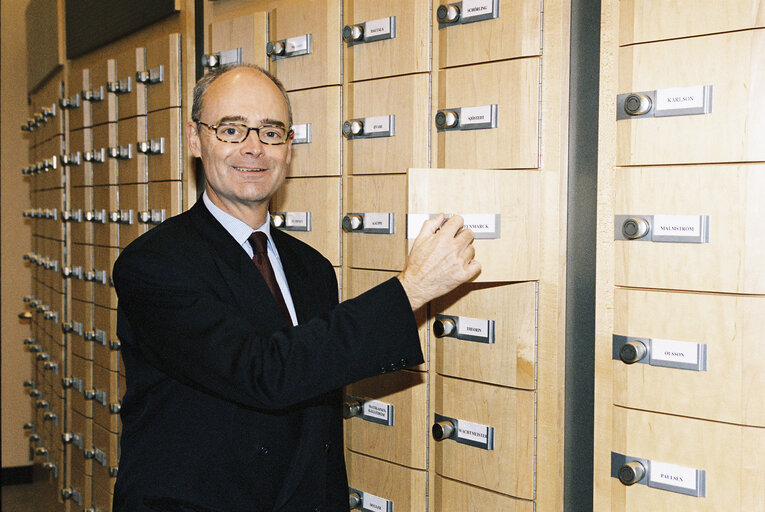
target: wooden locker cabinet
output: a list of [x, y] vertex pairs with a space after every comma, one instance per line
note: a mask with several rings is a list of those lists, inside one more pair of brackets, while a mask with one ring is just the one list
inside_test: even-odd
[[94, 349], [94, 363], [113, 372], [120, 372], [120, 360], [119, 343], [114, 343], [117, 341], [116, 330], [116, 321], [117, 313], [116, 308], [110, 308], [94, 305], [94, 325], [95, 329], [103, 331], [106, 335], [106, 344], [96, 343]]
[[[539, 78], [541, 62], [540, 58], [526, 58], [443, 70], [439, 71], [438, 82], [437, 109], [432, 113], [431, 122], [436, 148], [434, 155], [434, 168], [501, 169], [538, 168], [540, 155], [539, 124]], [[460, 116], [459, 124], [452, 128], [437, 129], [436, 120], [440, 110], [445, 113], [453, 112], [457, 109], [489, 108], [496, 104], [496, 128], [464, 129], [471, 126], [472, 111]], [[478, 111], [477, 117], [487, 123], [490, 118], [487, 112]]]
[[[291, 92], [289, 96], [293, 112], [293, 127], [299, 125], [301, 130], [307, 133], [306, 125], [310, 125], [310, 142], [298, 142], [297, 135], [292, 144], [292, 153], [288, 177], [329, 176], [341, 174], [341, 156], [342, 134], [338, 127], [342, 126], [341, 108], [342, 89], [339, 85]], [[301, 141], [308, 140], [302, 137]]]
[[614, 412], [614, 451], [620, 454], [705, 471], [706, 494], [703, 498], [665, 490], [640, 483], [627, 487], [616, 478], [612, 478], [612, 511], [656, 510], [660, 511], [683, 510], [709, 511], [728, 510], [764, 510], [761, 483], [765, 473], [759, 464], [765, 451], [765, 431], [761, 429], [634, 410], [617, 407]]
[[[148, 167], [148, 181], [180, 180], [182, 176], [182, 161], [181, 157], [183, 144], [181, 133], [181, 108], [169, 108], [152, 112], [147, 115], [147, 138], [138, 142], [137, 152], [141, 153], [148, 149], [145, 153]], [[145, 147], [142, 143], [147, 143]]]
[[[615, 170], [614, 193], [615, 215], [678, 215], [709, 216], [709, 243], [684, 243], [620, 240], [615, 241], [615, 284], [624, 286], [737, 293], [763, 293], [765, 289], [765, 275], [761, 270], [761, 263], [765, 257], [765, 240], [759, 227], [765, 208], [765, 167], [758, 165], [701, 166], [623, 168]], [[614, 224], [615, 235], [618, 225]]]
[[116, 63], [113, 58], [106, 60], [101, 60], [91, 68], [91, 89], [85, 92], [85, 97], [90, 98], [90, 102], [92, 111], [92, 121], [94, 126], [111, 122], [116, 122], [117, 118], [117, 99], [114, 93], [109, 93], [109, 83], [116, 81]]
[[[66, 168], [67, 177], [70, 187], [79, 187], [88, 185], [92, 185], [92, 176], [89, 172], [85, 173], [85, 152], [92, 150], [92, 134], [90, 130], [81, 129], [70, 131], [68, 135], [68, 141], [66, 154], [68, 161]], [[88, 163], [88, 171], [90, 171], [90, 166]]]
[[241, 63], [254, 64], [268, 70], [268, 58], [266, 54], [266, 45], [268, 41], [268, 14], [264, 12], [254, 12], [237, 17], [226, 19], [218, 19], [209, 25], [209, 32], [207, 49], [210, 54], [221, 53], [226, 57], [228, 52], [239, 49], [241, 53]]
[[[441, 325], [449, 327], [448, 320], [458, 319], [453, 325], [454, 331], [448, 334], [443, 327], [438, 331], [445, 336], [439, 337], [434, 326], [431, 331], [435, 346], [436, 371], [443, 375], [522, 389], [536, 389], [537, 317], [537, 284], [533, 282], [507, 284], [492, 283], [480, 284], [467, 284], [430, 303], [430, 325], [440, 318]], [[470, 335], [470, 321], [464, 322], [463, 328], [459, 329], [461, 317], [483, 321], [471, 331], [486, 335], [486, 322], [492, 321], [493, 343], [460, 338], [464, 334]], [[445, 315], [447, 319], [438, 316]]]
[[[95, 246], [109, 246], [114, 247], [118, 246], [118, 225], [110, 221], [110, 214], [118, 209], [118, 187], [115, 185], [93, 186], [93, 210], [95, 213], [93, 222], [93, 238]], [[97, 265], [96, 268], [102, 268]]]
[[[442, 68], [522, 57], [541, 55], [542, 6], [540, 0], [498, 0], [498, 17], [467, 23], [451, 23], [439, 24], [438, 9], [443, 5], [447, 7], [456, 2], [441, 0], [434, 0], [432, 9], [434, 38], [438, 38], [438, 65]], [[484, 0], [482, 7], [491, 7], [492, 0]]]
[[275, 59], [270, 57], [269, 69], [284, 85], [288, 91], [331, 85], [337, 85], [342, 83], [341, 43], [342, 17], [340, 0], [294, 0], [287, 2], [281, 2], [269, 14], [269, 42], [274, 43], [311, 34], [311, 53]]
[[494, 448], [489, 450], [456, 442], [453, 438], [435, 442], [435, 448], [431, 455], [432, 466], [439, 475], [519, 498], [535, 499], [535, 392], [511, 389], [470, 381], [454, 379], [437, 375], [435, 379], [435, 403], [432, 408], [435, 414], [494, 428]]
[[117, 183], [117, 161], [109, 156], [109, 150], [117, 145], [117, 127], [116, 123], [106, 123], [92, 127], [93, 145], [93, 150], [91, 163], [92, 169], [92, 181], [93, 185], [108, 185]]
[[146, 100], [146, 85], [136, 80], [136, 74], [146, 70], [146, 48], [130, 48], [118, 54], [115, 59], [115, 83], [113, 87], [117, 96], [117, 119], [121, 120], [136, 116], [146, 115], [147, 111]]
[[96, 272], [94, 288], [94, 304], [99, 306], [116, 309], [117, 305], [117, 299], [113, 284], [111, 280], [112, 276], [112, 269], [115, 261], [119, 254], [118, 244], [113, 246], [94, 246], [94, 268]]
[[[475, 259], [481, 262], [482, 271], [473, 282], [529, 281], [538, 279], [540, 274], [540, 252], [542, 221], [541, 203], [542, 177], [540, 173], [533, 171], [458, 170], [445, 169], [410, 169], [408, 175], [408, 213], [428, 215], [441, 213], [466, 215], [471, 214], [499, 215], [499, 238], [477, 239], [473, 242], [476, 253]], [[419, 231], [419, 227], [415, 232], [408, 234], [412, 242]]]
[[[404, 370], [374, 377], [357, 382], [345, 388], [346, 403], [352, 404], [358, 402], [361, 408], [364, 401], [374, 401], [382, 403], [367, 405], [376, 407], [381, 417], [385, 415], [381, 409], [388, 409], [386, 420], [390, 420], [391, 414], [388, 406], [392, 406], [392, 425], [378, 423], [371, 421], [359, 410], [357, 415], [344, 419], [345, 445], [347, 449], [415, 469], [427, 469], [427, 444], [423, 442], [424, 434], [428, 432], [427, 395], [427, 375], [421, 372]], [[353, 397], [361, 400], [348, 399]]]
[[[361, 135], [343, 137], [343, 169], [346, 174], [367, 174], [404, 173], [408, 167], [426, 167], [429, 162], [428, 148], [429, 132], [429, 112], [430, 76], [426, 73], [348, 84], [344, 89], [343, 123], [372, 118], [396, 116], [391, 124], [395, 126], [394, 135], [368, 137]], [[373, 132], [371, 119], [363, 129]]]
[[[689, 2], [678, 3], [671, 0], [663, 0], [648, 2], [642, 2], [634, 0], [624, 0], [619, 3], [619, 42], [623, 45], [710, 34], [765, 27], [765, 16], [762, 9], [762, 0], [753, 0], [725, 3], [717, 2], [713, 0], [696, 0]], [[701, 11], [705, 16], [698, 16]]]
[[[325, 256], [333, 266], [340, 266], [340, 241], [341, 231], [339, 227], [341, 216], [340, 202], [341, 198], [341, 178], [327, 177], [287, 179], [271, 201], [270, 208], [273, 227], [278, 227], [276, 222], [286, 222], [281, 227], [291, 235], [307, 243]], [[310, 213], [311, 225], [309, 231], [295, 230], [287, 225], [289, 213], [305, 213]], [[279, 215], [275, 212], [284, 212], [286, 215]]]
[[151, 220], [147, 223], [141, 218], [141, 214], [139, 211], [139, 223], [147, 224], [148, 230], [158, 224], [159, 219], [164, 215], [163, 220], [181, 213], [182, 209], [181, 199], [182, 197], [181, 193], [182, 181], [164, 181], [160, 182], [150, 182], [148, 185], [148, 207], [146, 211], [150, 212]]
[[[765, 135], [765, 117], [750, 114], [760, 104], [765, 92], [765, 76], [759, 69], [759, 57], [765, 49], [765, 30], [760, 29], [629, 46], [619, 49], [619, 94], [644, 92], [672, 88], [712, 86], [712, 101], [711, 112], [707, 114], [622, 119], [617, 122], [617, 165], [639, 165], [703, 163], [748, 162], [765, 160], [765, 146], [761, 143]], [[722, 60], [711, 56], [726, 56]]]
[[138, 151], [139, 147], [139, 142], [145, 142], [150, 140], [147, 136], [147, 116], [138, 116], [125, 119], [121, 119], [118, 123], [118, 140], [117, 144], [122, 152], [127, 148], [127, 157], [121, 157], [118, 162], [118, 183], [121, 185], [125, 184], [144, 183], [148, 182], [147, 169], [148, 154]]
[[71, 360], [71, 371], [69, 377], [81, 382], [82, 387], [82, 391], [77, 388], [73, 388], [71, 397], [72, 399], [71, 404], [72, 410], [83, 415], [91, 421], [93, 417], [93, 399], [86, 399], [85, 393], [92, 390], [93, 386], [93, 377], [92, 360], [85, 359], [76, 354], [73, 349]]
[[[171, 107], [181, 107], [181, 34], [176, 33], [159, 37], [147, 43], [146, 48], [146, 61], [145, 80], [147, 99], [147, 113]], [[160, 78], [160, 67], [163, 72]]]
[[94, 405], [94, 414], [93, 418], [96, 429], [105, 429], [110, 433], [118, 434], [120, 430], [119, 406], [122, 392], [125, 391], [120, 389], [118, 372], [93, 364], [93, 373], [94, 389], [96, 392], [96, 397], [93, 401]]
[[393, 234], [367, 233], [357, 231], [343, 232], [343, 260], [345, 265], [356, 268], [387, 270], [399, 270], [403, 269], [407, 254], [406, 228], [407, 192], [406, 174], [391, 175], [348, 176], [344, 181], [343, 188], [344, 198], [343, 203], [344, 215], [351, 213], [372, 213], [393, 214]]
[[125, 218], [119, 222], [119, 239], [120, 247], [124, 248], [136, 238], [146, 231], [146, 224], [139, 222], [138, 217], [139, 212], [147, 210], [148, 185], [145, 183], [140, 183], [131, 185], [121, 184], [119, 187], [119, 201], [120, 213]]
[[403, 510], [414, 512], [423, 512], [427, 510], [426, 503], [427, 475], [425, 471], [408, 468], [387, 462], [350, 451], [346, 451], [346, 465], [348, 472], [348, 484], [350, 488], [393, 502], [393, 511]]
[[[341, 300], [345, 300], [353, 298], [361, 294], [375, 286], [396, 276], [398, 272], [392, 271], [369, 270], [352, 268], [344, 268], [342, 276], [342, 287]], [[418, 333], [420, 338], [421, 348], [425, 362], [419, 365], [409, 368], [410, 370], [427, 371], [430, 359], [428, 351], [428, 327], [427, 308], [423, 307], [414, 312], [418, 328]]]
[[494, 512], [500, 510], [504, 512], [534, 512], [534, 502], [507, 496], [489, 491], [470, 485], [436, 475], [434, 479], [434, 491], [431, 498], [435, 503], [434, 507], [435, 511], [461, 510], [476, 512]]
[[[346, 82], [350, 82], [430, 71], [430, 9], [429, 0], [344, 0], [343, 23], [349, 29], [363, 29], [363, 37], [359, 40], [344, 40], [344, 73]], [[387, 34], [387, 38], [377, 39], [379, 34]], [[391, 22], [382, 22], [391, 17], [396, 19]], [[377, 22], [367, 27], [367, 22]]]
[[[761, 427], [765, 426], [765, 407], [759, 397], [759, 390], [765, 386], [765, 372], [762, 367], [763, 348], [759, 340], [759, 326], [765, 307], [762, 297], [627, 289], [617, 288], [615, 292], [615, 309], [614, 332], [619, 335], [678, 341], [706, 345], [707, 370], [699, 371], [657, 366], [643, 363], [625, 364], [619, 357], [614, 358], [613, 381], [614, 403], [622, 406], [717, 421]], [[691, 354], [694, 347], [687, 347]]]
[[68, 122], [70, 131], [74, 131], [92, 125], [91, 114], [90, 108], [87, 103], [82, 101], [81, 95], [82, 91], [90, 88], [90, 71], [79, 66], [71, 66], [68, 71], [66, 92], [64, 96], [60, 101], [59, 106], [67, 111]]

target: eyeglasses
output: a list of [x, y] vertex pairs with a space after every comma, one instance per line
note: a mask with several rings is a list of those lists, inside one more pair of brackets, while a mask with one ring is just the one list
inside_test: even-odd
[[282, 126], [266, 125], [259, 127], [250, 127], [241, 123], [222, 123], [218, 125], [210, 125], [200, 121], [195, 121], [199, 124], [213, 130], [218, 140], [229, 143], [241, 143], [245, 141], [251, 131], [255, 131], [261, 143], [268, 145], [278, 145], [285, 144], [294, 130], [288, 130]]

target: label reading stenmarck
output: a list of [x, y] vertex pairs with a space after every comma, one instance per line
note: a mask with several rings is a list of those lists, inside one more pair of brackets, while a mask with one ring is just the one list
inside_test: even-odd
[[462, 5], [462, 19], [468, 19], [481, 16], [482, 18], [493, 14], [494, 10], [494, 0], [463, 0]]

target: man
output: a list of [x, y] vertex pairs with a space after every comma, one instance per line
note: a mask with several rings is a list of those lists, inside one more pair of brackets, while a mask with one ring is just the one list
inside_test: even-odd
[[[462, 229], [462, 219], [437, 217], [426, 223], [401, 274], [354, 299], [338, 304], [336, 278], [330, 263], [313, 249], [282, 232], [269, 229], [268, 201], [283, 183], [290, 158], [292, 136], [289, 100], [280, 83], [256, 67], [239, 66], [214, 70], [196, 84], [191, 122], [185, 125], [190, 151], [203, 162], [206, 180], [204, 196], [190, 210], [164, 222], [129, 245], [116, 262], [113, 275], [119, 300], [118, 329], [127, 376], [127, 389], [122, 406], [121, 458], [114, 499], [114, 511], [231, 512], [349, 510], [342, 441], [341, 387], [367, 377], [423, 362], [413, 310], [475, 276], [481, 268], [473, 259], [472, 232]], [[259, 272], [258, 237], [264, 240], [274, 276]], [[272, 291], [267, 283], [276, 279], [279, 290]]]

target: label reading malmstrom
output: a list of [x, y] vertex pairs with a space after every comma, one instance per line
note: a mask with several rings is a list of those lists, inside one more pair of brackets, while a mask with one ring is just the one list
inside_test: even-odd
[[457, 439], [474, 446], [489, 450], [494, 450], [494, 444], [493, 427], [488, 426], [463, 420], [457, 420]]
[[495, 3], [494, 0], [462, 0], [462, 16], [463, 20], [468, 20], [475, 17], [485, 17], [494, 14], [494, 7]]
[[701, 237], [701, 217], [692, 215], [653, 215], [653, 234], [661, 236], [683, 237], [696, 238]]

